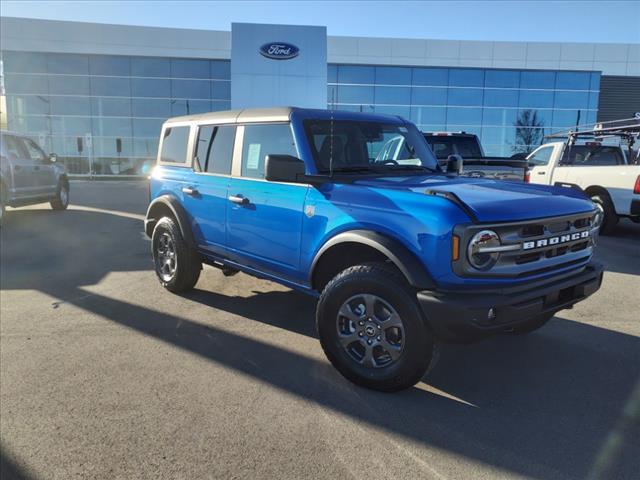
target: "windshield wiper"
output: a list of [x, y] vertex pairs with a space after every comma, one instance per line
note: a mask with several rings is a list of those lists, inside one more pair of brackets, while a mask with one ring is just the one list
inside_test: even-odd
[[395, 171], [409, 170], [412, 171], [424, 171], [424, 170], [432, 172], [438, 172], [437, 169], [421, 165], [384, 165], [383, 167], [388, 170]]

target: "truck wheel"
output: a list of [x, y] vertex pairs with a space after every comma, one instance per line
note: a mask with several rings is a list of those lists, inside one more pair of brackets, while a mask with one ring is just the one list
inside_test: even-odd
[[514, 328], [507, 333], [514, 335], [525, 335], [537, 330], [546, 324], [554, 316], [554, 312], [550, 314], [544, 314], [536, 317], [524, 324], [518, 326]]
[[55, 198], [50, 202], [50, 204], [53, 210], [64, 210], [68, 208], [69, 202], [69, 185], [65, 182], [60, 182], [58, 185]]
[[202, 266], [201, 261], [197, 253], [186, 244], [178, 227], [173, 219], [168, 217], [163, 217], [156, 224], [152, 236], [152, 251], [156, 274], [162, 286], [168, 290], [175, 293], [188, 291], [194, 287], [198, 280]]
[[602, 208], [604, 217], [600, 229], [600, 234], [606, 235], [612, 232], [619, 220], [609, 196], [605, 194], [596, 194], [591, 196], [591, 200]]
[[410, 387], [419, 382], [436, 356], [436, 341], [422, 316], [415, 294], [400, 273], [384, 264], [374, 263], [354, 266], [343, 271], [327, 284], [322, 293], [316, 310], [316, 321], [321, 345], [326, 355], [336, 369], [349, 380], [361, 386], [382, 391], [396, 391]]

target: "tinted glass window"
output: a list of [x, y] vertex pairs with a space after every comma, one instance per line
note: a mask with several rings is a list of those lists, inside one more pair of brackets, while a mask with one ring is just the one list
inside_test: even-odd
[[566, 148], [563, 154], [562, 163], [577, 166], [599, 166], [618, 165], [624, 163], [622, 155], [618, 147], [597, 145], [593, 146], [585, 145], [578, 145], [570, 148]]
[[170, 62], [168, 59], [156, 58], [132, 57], [131, 62], [131, 73], [133, 76], [148, 77], [170, 77]]
[[236, 126], [203, 126], [199, 128], [197, 147], [196, 145], [196, 154], [203, 169], [209, 173], [230, 174], [233, 154]]
[[448, 105], [469, 106], [477, 106], [482, 105], [483, 97], [483, 89], [459, 88], [451, 88], [448, 92]]
[[549, 163], [554, 147], [550, 146], [541, 148], [533, 154], [528, 159], [529, 164], [536, 166], [545, 166]]
[[555, 79], [556, 75], [555, 72], [539, 71], [521, 71], [521, 79], [520, 88], [534, 88], [553, 89], [555, 85]]
[[171, 80], [172, 98], [201, 99], [209, 99], [211, 95], [210, 88], [210, 82], [201, 80]]
[[519, 103], [520, 107], [537, 108], [553, 108], [554, 92], [551, 91], [520, 90]]
[[451, 69], [449, 75], [449, 85], [454, 86], [475, 86], [480, 87], [484, 86], [484, 70], [478, 69]]
[[231, 99], [231, 83], [227, 81], [212, 81], [211, 84], [211, 97], [215, 99]]
[[109, 98], [93, 97], [91, 100], [91, 106], [93, 115], [101, 117], [104, 116], [131, 116], [131, 100], [127, 98]]
[[230, 61], [213, 60], [215, 61], [211, 61], [211, 78], [216, 79], [230, 79]]
[[130, 76], [130, 58], [126, 56], [117, 56], [97, 55], [95, 56], [91, 56], [89, 60], [89, 67], [91, 75], [102, 75], [125, 76]]
[[428, 125], [440, 124], [444, 125], [446, 122], [446, 107], [412, 107], [411, 109], [410, 118], [412, 122], [422, 125], [430, 124]]
[[84, 55], [50, 53], [48, 56], [48, 73], [73, 74], [89, 74], [89, 65], [88, 56]]
[[20, 52], [15, 52], [5, 51], [3, 54], [3, 65], [5, 73], [10, 72], [33, 73], [47, 73], [47, 63], [46, 54], [42, 53]]
[[127, 97], [131, 95], [130, 84], [129, 78], [123, 77], [91, 77], [91, 89], [92, 95], [103, 96], [114, 96]]
[[91, 116], [91, 109], [89, 97], [75, 96], [51, 96], [49, 100], [51, 114], [56, 115], [72, 115]]
[[15, 160], [28, 158], [28, 154], [22, 142], [18, 138], [13, 136], [6, 135], [2, 137], [2, 141], [5, 152], [9, 160], [15, 161]]
[[412, 94], [411, 101], [413, 105], [447, 105], [447, 88], [429, 87], [414, 87], [412, 90]]
[[382, 124], [384, 123], [355, 121], [306, 120], [304, 123], [306, 132], [317, 167], [320, 172], [335, 171], [356, 172], [360, 171], [401, 168], [436, 168], [436, 161], [420, 133], [412, 125]]
[[132, 96], [137, 97], [150, 97], [169, 98], [171, 90], [170, 85], [170, 80], [166, 79], [149, 79], [131, 78], [131, 84]]
[[354, 66], [338, 66], [338, 82], [343, 83], [370, 84], [369, 85], [374, 84], [375, 72], [374, 67]]
[[589, 90], [590, 86], [591, 74], [587, 72], [557, 72], [556, 77], [556, 88], [560, 89], [583, 90]]
[[186, 161], [188, 136], [189, 136], [189, 127], [186, 126], [182, 127], [165, 128], [164, 135], [162, 144], [161, 159], [162, 162], [180, 163], [185, 163]]
[[90, 91], [89, 84], [89, 76], [79, 76], [57, 75], [55, 76], [49, 76], [48, 80], [49, 84], [49, 90], [51, 94], [74, 95], [89, 95]]
[[245, 177], [256, 178], [264, 178], [264, 164], [266, 156], [272, 154], [280, 154], [285, 155], [298, 156], [290, 126], [287, 124], [273, 124], [269, 125], [246, 125], [244, 134], [241, 175]]
[[401, 85], [411, 85], [411, 69], [403, 67], [376, 67], [375, 78], [376, 84]]
[[449, 69], [433, 68], [414, 68], [413, 70], [412, 81], [414, 85], [437, 86], [444, 86], [448, 85], [449, 77]]
[[405, 105], [409, 105], [411, 100], [411, 87], [386, 87], [375, 87], [375, 103], [378, 104]]
[[197, 78], [208, 79], [210, 75], [210, 66], [208, 60], [175, 59], [171, 59], [171, 76], [179, 78]]
[[46, 155], [42, 150], [33, 140], [29, 139], [24, 139], [24, 144], [29, 155], [31, 159], [38, 162], [42, 162], [46, 159]]
[[514, 89], [505, 90], [501, 89], [488, 89], [484, 91], [484, 105], [489, 106], [508, 106], [517, 107], [519, 99], [519, 91]]
[[171, 116], [171, 104], [169, 99], [143, 99], [135, 98], [131, 100], [132, 104], [133, 117], [147, 117], [166, 118]]
[[518, 88], [520, 83], [520, 71], [502, 70], [487, 70], [485, 74], [485, 87], [501, 87]]
[[36, 94], [48, 94], [48, 88], [47, 77], [44, 75], [29, 75], [7, 74], [4, 79], [5, 81], [5, 87], [8, 94], [18, 94], [23, 93], [27, 94], [31, 93]]
[[352, 86], [342, 85], [338, 87], [338, 96], [337, 101], [343, 103], [369, 104], [373, 104], [374, 98], [374, 86]]
[[483, 157], [478, 144], [478, 140], [474, 137], [437, 136], [427, 135], [425, 137], [438, 159], [446, 159], [449, 155], [456, 154], [460, 155], [464, 158], [478, 158]]

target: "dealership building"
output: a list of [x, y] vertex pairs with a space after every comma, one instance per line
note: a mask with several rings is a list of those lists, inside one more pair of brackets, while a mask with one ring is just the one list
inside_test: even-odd
[[155, 157], [161, 124], [169, 117], [218, 110], [289, 105], [400, 115], [415, 122], [423, 131], [464, 131], [479, 134], [487, 154], [505, 156], [535, 148], [547, 133], [640, 115], [640, 44], [612, 44], [470, 41], [327, 36], [326, 27], [233, 23], [230, 31], [212, 31], [53, 21], [2, 17], [0, 26], [3, 128], [31, 135], [48, 151], [58, 153], [73, 174], [144, 174]]

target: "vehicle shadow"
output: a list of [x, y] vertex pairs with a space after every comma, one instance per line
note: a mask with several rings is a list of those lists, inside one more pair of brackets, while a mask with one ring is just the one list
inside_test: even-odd
[[[203, 324], [97, 294], [87, 297], [85, 290], [78, 288], [67, 302], [117, 324], [233, 369], [283, 391], [388, 432], [518, 474], [539, 478], [587, 478], [640, 376], [640, 340], [636, 337], [563, 319], [556, 319], [541, 331], [526, 337], [497, 338], [469, 346], [445, 346], [439, 364], [425, 381], [444, 395], [432, 393], [419, 386], [393, 395], [361, 389], [344, 380], [328, 363], [207, 324]], [[208, 304], [265, 324], [287, 329], [292, 327], [292, 320], [276, 306], [290, 301], [303, 305], [298, 318], [310, 310], [311, 302], [306, 307], [296, 293], [273, 292], [241, 300], [224, 300], [213, 295]], [[639, 426], [628, 425], [629, 437], [623, 439], [606, 473], [613, 478], [633, 478], [637, 472], [640, 449], [635, 433]], [[54, 297], [62, 293], [56, 289], [48, 288], [46, 292]], [[209, 294], [194, 292], [194, 301]], [[296, 326], [293, 331], [306, 332]]]
[[[150, 270], [149, 247], [139, 221], [115, 214], [68, 210], [64, 212], [17, 210], [2, 233], [2, 289], [36, 289], [98, 316], [103, 319], [227, 367], [280, 390], [386, 432], [516, 474], [537, 478], [587, 478], [591, 472], [640, 377], [640, 341], [637, 337], [557, 317], [544, 328], [530, 336], [496, 338], [468, 346], [445, 345], [438, 364], [422, 385], [391, 395], [358, 388], [343, 379], [329, 363], [217, 327], [214, 322], [200, 323], [93, 292], [89, 296], [85, 286], [97, 283], [110, 272]], [[294, 291], [278, 291], [231, 297], [199, 289], [183, 297], [266, 325], [314, 337], [314, 300]], [[601, 477], [635, 479], [640, 468], [640, 427], [636, 424], [625, 425], [626, 433]]]

